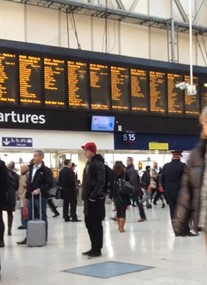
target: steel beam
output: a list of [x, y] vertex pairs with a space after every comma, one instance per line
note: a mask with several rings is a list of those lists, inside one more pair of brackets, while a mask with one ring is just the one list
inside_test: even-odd
[[118, 6], [118, 8], [122, 10], [126, 10], [122, 2], [122, 0], [116, 0], [116, 2]]
[[134, 12], [135, 9], [140, 0], [134, 0], [134, 1], [129, 9], [129, 12]]
[[179, 11], [184, 22], [189, 22], [189, 20], [186, 13], [185, 12], [185, 11], [180, 1], [181, 0], [174, 0], [175, 3]]

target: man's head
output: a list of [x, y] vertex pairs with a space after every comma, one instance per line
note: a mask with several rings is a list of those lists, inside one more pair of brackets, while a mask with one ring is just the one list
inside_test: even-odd
[[69, 168], [73, 167], [72, 166], [72, 163], [70, 159], [65, 159], [64, 162], [64, 166], [68, 167]]
[[131, 157], [127, 157], [127, 166], [129, 166], [133, 165], [133, 158]]
[[33, 159], [34, 164], [38, 165], [41, 164], [44, 158], [44, 152], [41, 150], [36, 150], [35, 152], [34, 150]]
[[94, 156], [95, 155], [97, 151], [97, 147], [95, 143], [93, 142], [89, 142], [84, 145], [82, 147], [85, 153], [86, 158], [90, 158]]
[[182, 156], [182, 151], [172, 151], [171, 154], [172, 152], [173, 159], [178, 160], [180, 160]]
[[150, 166], [146, 166], [146, 171], [150, 171], [151, 167], [150, 169]]

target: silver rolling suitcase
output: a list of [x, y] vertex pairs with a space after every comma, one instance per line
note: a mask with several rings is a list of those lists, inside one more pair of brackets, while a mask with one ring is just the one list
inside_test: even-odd
[[30, 247], [36, 247], [45, 246], [46, 244], [46, 230], [45, 221], [42, 220], [42, 216], [41, 199], [41, 193], [39, 196], [39, 206], [40, 204], [39, 213], [40, 218], [39, 220], [35, 220], [34, 217], [34, 197], [32, 194], [32, 220], [28, 222], [27, 227], [27, 246]]

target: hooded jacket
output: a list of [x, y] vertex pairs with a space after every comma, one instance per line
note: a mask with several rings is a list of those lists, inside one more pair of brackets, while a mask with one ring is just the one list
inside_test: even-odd
[[85, 203], [89, 199], [97, 200], [98, 199], [104, 199], [106, 194], [104, 189], [105, 185], [105, 168], [104, 161], [103, 157], [99, 154], [95, 154], [91, 159], [89, 159], [84, 170], [83, 177], [83, 183], [82, 198]]
[[185, 170], [182, 179], [180, 191], [178, 197], [177, 204], [173, 221], [173, 227], [176, 234], [182, 234], [186, 229], [190, 220], [192, 223], [195, 232], [198, 232], [198, 228], [200, 207], [200, 198], [203, 175], [205, 162], [204, 161], [204, 156], [205, 156], [207, 140], [200, 140], [196, 148], [192, 150]]

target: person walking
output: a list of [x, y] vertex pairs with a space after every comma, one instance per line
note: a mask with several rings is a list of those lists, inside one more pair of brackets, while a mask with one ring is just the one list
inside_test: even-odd
[[119, 181], [123, 180], [130, 181], [130, 179], [122, 163], [115, 163], [113, 170], [114, 175], [111, 184], [111, 193], [110, 198], [113, 199], [116, 208], [116, 212], [117, 212], [116, 218], [118, 225], [118, 229], [120, 233], [124, 233], [125, 232], [126, 214], [127, 207], [131, 204], [129, 195], [124, 194], [120, 193], [121, 188], [123, 184]]
[[84, 169], [83, 175], [82, 192], [82, 199], [84, 202], [84, 206], [85, 224], [90, 238], [91, 244], [91, 249], [83, 253], [83, 255], [87, 255], [89, 258], [93, 258], [98, 257], [102, 255], [101, 250], [103, 246], [103, 229], [102, 222], [105, 217], [105, 196], [106, 196], [104, 188], [105, 188], [105, 168], [104, 161], [103, 157], [99, 154], [97, 154], [97, 148], [95, 142], [89, 142], [82, 146], [84, 152], [87, 159], [86, 165]]
[[18, 174], [14, 171], [15, 169], [15, 164], [12, 160], [11, 162], [9, 162], [7, 166], [8, 170], [8, 178], [9, 176], [8, 185], [8, 203], [6, 207], [4, 209], [7, 213], [7, 218], [8, 232], [8, 236], [11, 236], [12, 234], [13, 215], [14, 210], [15, 212], [16, 200], [16, 194], [19, 188], [19, 178]]
[[163, 167], [161, 178], [161, 184], [165, 192], [170, 209], [170, 215], [172, 221], [173, 219], [176, 205], [179, 192], [181, 185], [181, 179], [185, 169], [185, 165], [182, 161], [181, 163], [182, 152], [180, 151], [172, 151], [172, 161], [168, 163], [166, 163]]
[[4, 232], [5, 228], [3, 218], [3, 210], [7, 204], [8, 183], [8, 170], [4, 162], [0, 158], [0, 247], [4, 247], [5, 246], [4, 239]]
[[[26, 199], [28, 199], [28, 205], [29, 219], [27, 220], [32, 220], [32, 194], [34, 197], [34, 217], [35, 219], [39, 219], [39, 210], [41, 207], [42, 215], [42, 220], [45, 221], [46, 231], [46, 240], [47, 242], [48, 232], [47, 209], [48, 192], [52, 188], [53, 184], [53, 177], [52, 172], [50, 168], [46, 167], [43, 161], [44, 157], [44, 152], [41, 150], [37, 150], [34, 152], [33, 159], [33, 164], [29, 165], [28, 178], [27, 176], [26, 187]], [[19, 242], [16, 243], [18, 244], [26, 244], [27, 241], [25, 237], [25, 239]], [[40, 193], [42, 197], [41, 202], [41, 206], [40, 204], [39, 197]]]
[[151, 209], [152, 207], [151, 203], [150, 205], [151, 191], [151, 184], [150, 186], [151, 178], [151, 172], [150, 174], [151, 169], [150, 166], [146, 166], [146, 169], [143, 174], [141, 178], [141, 185], [142, 187], [145, 191], [145, 193], [142, 200], [141, 201], [142, 205], [145, 201], [146, 203], [146, 205], [147, 209]]
[[[72, 164], [70, 159], [65, 159], [64, 163], [64, 167], [61, 170], [59, 175], [58, 184], [62, 188], [63, 200], [63, 217], [65, 221], [65, 222], [69, 222], [72, 218], [72, 222], [80, 222], [80, 221], [77, 217], [77, 212], [76, 214], [77, 206], [76, 183], [75, 174], [73, 170], [72, 169]], [[70, 217], [69, 214], [69, 205], [70, 207]]]
[[128, 157], [127, 160], [127, 165], [126, 172], [128, 175], [129, 179], [131, 183], [134, 187], [135, 191], [135, 193], [133, 196], [133, 203], [135, 202], [137, 205], [139, 209], [140, 219], [137, 221], [139, 222], [143, 222], [147, 220], [146, 215], [144, 210], [143, 205], [140, 201], [140, 199], [142, 192], [140, 182], [140, 178], [137, 172], [134, 167], [133, 160], [133, 158], [132, 157]]

